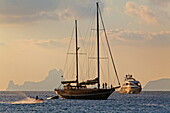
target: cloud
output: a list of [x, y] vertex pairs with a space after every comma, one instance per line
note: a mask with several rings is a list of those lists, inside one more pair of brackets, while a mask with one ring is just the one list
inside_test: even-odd
[[170, 31], [151, 32], [139, 31], [135, 31], [120, 29], [114, 29], [108, 32], [108, 36], [110, 37], [112, 42], [115, 44], [130, 45], [135, 46], [133, 45], [137, 46], [141, 45], [146, 46], [144, 45], [151, 46], [170, 46]]
[[0, 41], [0, 46], [4, 46], [6, 44], [1, 42]]
[[151, 4], [155, 4], [154, 5], [166, 7], [170, 5], [170, 0], [149, 0]]
[[157, 23], [157, 20], [154, 12], [148, 8], [148, 6], [143, 5], [139, 5], [133, 2], [127, 2], [125, 6], [125, 13], [129, 15], [137, 17], [148, 23], [153, 24]]
[[[89, 10], [89, 12], [92, 7], [95, 8], [95, 4], [96, 0], [74, 0], [74, 3], [73, 0], [21, 0], [0, 0], [0, 22], [3, 23], [14, 23], [33, 22], [43, 20], [64, 20], [68, 19], [82, 15], [82, 13], [88, 10]], [[88, 17], [90, 13], [88, 13], [85, 15]], [[103, 4], [101, 4], [101, 7], [103, 7]]]
[[66, 38], [62, 39], [56, 40], [53, 39], [43, 40], [35, 40], [34, 39], [33, 44], [44, 48], [51, 49], [58, 48], [59, 47], [63, 47], [67, 45], [68, 43], [68, 39]]
[[169, 24], [170, 14], [170, 0], [149, 0], [149, 5], [153, 7], [155, 10], [157, 17], [159, 17], [159, 21], [161, 21], [161, 23], [165, 23], [167, 25], [168, 22]]

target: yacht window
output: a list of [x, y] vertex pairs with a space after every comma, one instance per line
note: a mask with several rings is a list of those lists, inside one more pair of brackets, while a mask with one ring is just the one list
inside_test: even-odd
[[138, 83], [138, 87], [139, 86], [142, 84]]

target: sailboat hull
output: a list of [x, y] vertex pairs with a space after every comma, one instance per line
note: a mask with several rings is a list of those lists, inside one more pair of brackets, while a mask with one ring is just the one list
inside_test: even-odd
[[56, 89], [55, 91], [61, 98], [66, 99], [80, 99], [95, 100], [104, 100], [108, 98], [112, 93], [112, 92], [116, 90], [113, 88], [111, 89], [62, 89], [64, 90], [60, 89]]

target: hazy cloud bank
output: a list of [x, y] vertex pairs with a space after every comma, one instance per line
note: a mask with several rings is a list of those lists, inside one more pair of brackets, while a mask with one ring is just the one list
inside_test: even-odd
[[0, 41], [0, 46], [4, 46], [6, 44], [1, 42]]
[[[112, 29], [107, 32], [111, 44], [116, 45], [120, 45], [120, 46], [124, 45], [135, 46], [156, 46], [165, 47], [170, 46], [170, 31], [151, 32], [132, 30], [120, 29], [119, 29]], [[66, 38], [55, 39], [39, 40], [28, 40], [26, 39], [13, 42], [17, 44], [17, 45], [20, 43], [28, 44], [29, 45], [42, 47], [47, 49], [64, 48], [62, 47], [67, 48], [69, 43], [70, 43], [71, 38], [66, 37]], [[83, 43], [89, 44], [94, 43], [93, 40], [88, 41], [84, 42], [85, 40], [81, 39], [84, 37], [81, 37], [79, 41], [81, 43], [85, 42]], [[74, 40], [73, 39], [71, 43], [73, 44], [75, 42], [73, 42]], [[95, 39], [94, 37], [91, 39]], [[93, 42], [90, 42], [91, 41]]]
[[170, 15], [170, 0], [149, 0], [149, 5], [155, 10], [156, 14], [159, 18], [160, 21], [166, 24], [169, 23]]
[[125, 8], [125, 13], [129, 15], [134, 16], [141, 19], [146, 22], [149, 23], [153, 24], [157, 23], [157, 21], [154, 11], [151, 10], [151, 8], [150, 10], [148, 6], [142, 5], [138, 5], [137, 3], [129, 1], [129, 2], [126, 3]]
[[68, 43], [69, 40], [66, 38], [62, 39], [55, 40], [53, 39], [43, 40], [38, 40], [34, 41], [34, 44], [41, 47], [51, 49], [61, 47], [65, 47]]
[[170, 46], [170, 31], [151, 32], [139, 31], [134, 31], [122, 29], [114, 29], [108, 32], [108, 36], [110, 37], [113, 43], [115, 43], [123, 45], [140, 46], [140, 45], [143, 46]]
[[149, 0], [150, 3], [155, 5], [160, 6], [166, 7], [170, 5], [170, 0]]
[[[82, 13], [90, 9], [91, 8], [95, 8], [95, 4], [96, 0], [86, 0], [82, 1], [78, 0], [74, 0], [74, 2], [71, 0], [0, 0], [0, 22], [3, 23], [18, 23], [31, 22], [43, 20], [49, 19], [47, 20], [64, 20], [68, 19], [82, 15]], [[89, 15], [87, 12], [86, 16], [89, 16], [90, 12]], [[103, 4], [99, 4], [102, 6], [103, 8]]]

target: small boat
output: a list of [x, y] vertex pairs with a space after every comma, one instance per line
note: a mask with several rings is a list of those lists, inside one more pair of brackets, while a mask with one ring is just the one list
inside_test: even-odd
[[48, 99], [58, 99], [60, 97], [58, 96], [52, 96], [50, 97], [46, 98]]
[[129, 75], [126, 75], [124, 84], [122, 86], [119, 91], [119, 93], [128, 94], [137, 94], [141, 92], [142, 88], [141, 87], [141, 83], [133, 78], [132, 75], [128, 74]]

